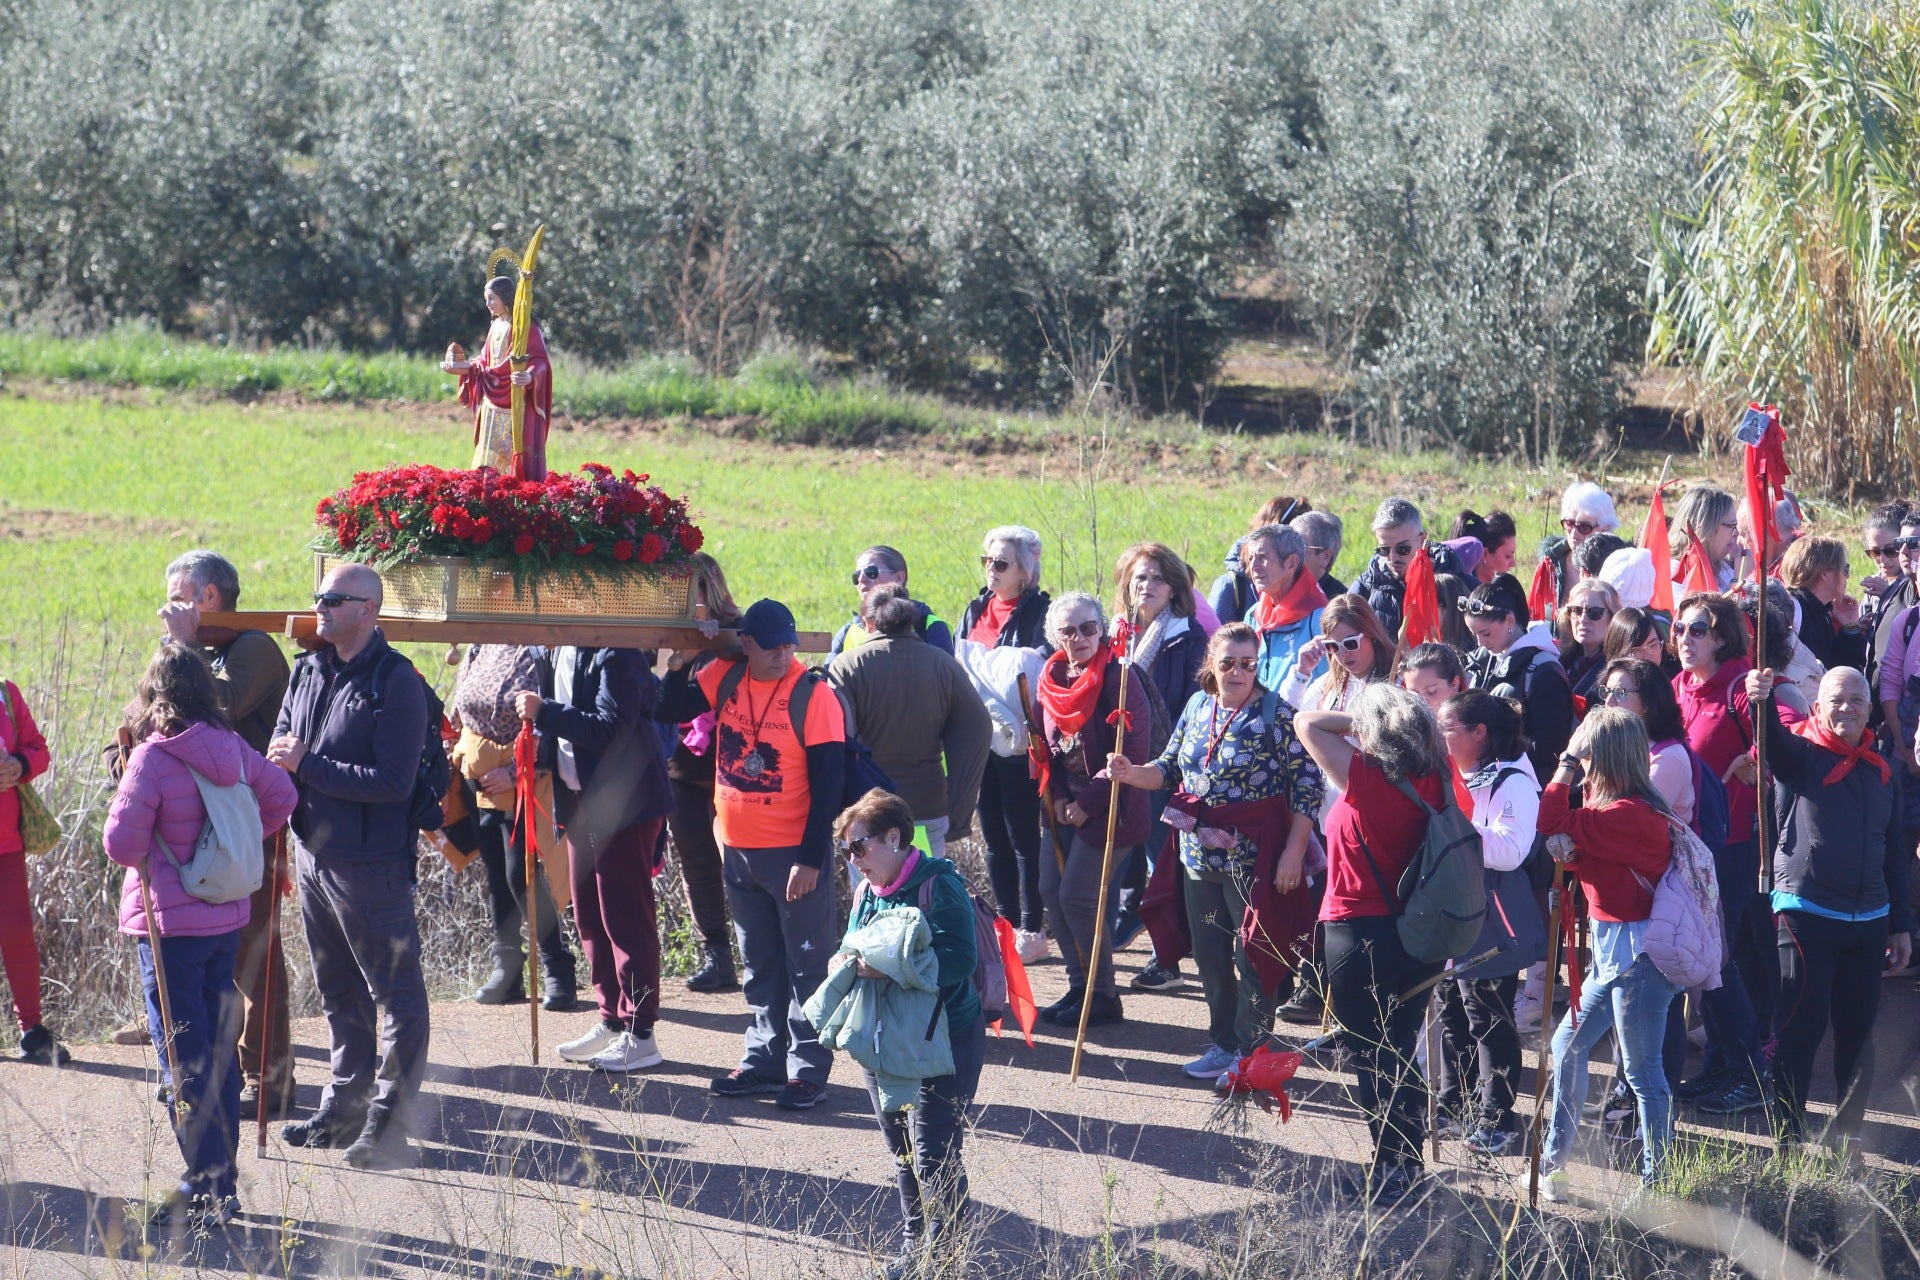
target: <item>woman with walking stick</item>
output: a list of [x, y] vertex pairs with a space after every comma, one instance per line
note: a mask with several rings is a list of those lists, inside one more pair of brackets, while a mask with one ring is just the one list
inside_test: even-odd
[[250, 917], [250, 898], [214, 904], [189, 893], [180, 866], [191, 861], [209, 819], [201, 788], [246, 785], [258, 802], [262, 832], [270, 834], [284, 825], [298, 798], [292, 779], [248, 746], [229, 725], [216, 693], [212, 670], [200, 651], [169, 643], [155, 655], [140, 682], [131, 720], [135, 740], [105, 825], [104, 844], [110, 858], [127, 867], [119, 913], [121, 932], [136, 937], [153, 1042], [167, 1058], [174, 1080], [167, 1105], [187, 1168], [177, 1188], [160, 1203], [150, 1223], [202, 1229], [227, 1223], [239, 1212], [236, 1169], [240, 1119], [239, 1009], [233, 974], [241, 930]]

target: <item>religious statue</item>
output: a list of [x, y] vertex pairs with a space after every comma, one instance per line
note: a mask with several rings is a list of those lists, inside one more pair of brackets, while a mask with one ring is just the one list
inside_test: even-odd
[[537, 229], [522, 261], [515, 263], [512, 251], [498, 250], [489, 261], [489, 269], [504, 259], [517, 271], [518, 278], [504, 274], [488, 279], [482, 296], [493, 319], [478, 358], [470, 360], [458, 342], [450, 345], [440, 368], [459, 377], [459, 401], [473, 410], [475, 451], [472, 468], [488, 467], [517, 478], [546, 479], [546, 446], [552, 409], [552, 374], [542, 330], [531, 317], [531, 289], [535, 260], [545, 231]]

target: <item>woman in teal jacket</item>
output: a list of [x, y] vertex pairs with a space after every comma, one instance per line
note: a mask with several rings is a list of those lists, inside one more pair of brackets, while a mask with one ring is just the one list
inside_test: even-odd
[[[923, 853], [912, 845], [912, 812], [898, 796], [875, 788], [842, 813], [836, 824], [836, 845], [863, 876], [849, 924], [850, 935], [884, 911], [919, 908], [929, 924], [955, 1067], [955, 1074], [922, 1080], [916, 1107], [888, 1113], [882, 1106], [877, 1081], [869, 1072], [866, 1081], [886, 1142], [896, 1161], [899, 1194], [905, 1222], [902, 1252], [880, 1274], [890, 1278], [913, 1274], [933, 1238], [959, 1225], [968, 1207], [968, 1183], [960, 1154], [966, 1119], [984, 1061], [986, 1024], [973, 980], [976, 963], [974, 910], [967, 884], [951, 861]], [[862, 966], [861, 977], [880, 976]]]

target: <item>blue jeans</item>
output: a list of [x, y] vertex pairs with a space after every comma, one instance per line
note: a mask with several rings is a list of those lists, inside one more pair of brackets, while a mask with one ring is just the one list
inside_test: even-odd
[[1622, 1071], [1636, 1097], [1643, 1138], [1643, 1181], [1653, 1181], [1672, 1139], [1673, 1124], [1670, 1089], [1661, 1056], [1669, 1009], [1680, 988], [1665, 977], [1643, 952], [1625, 973], [1606, 983], [1588, 982], [1582, 990], [1577, 1031], [1564, 1016], [1552, 1039], [1553, 1110], [1543, 1149], [1542, 1168], [1561, 1168], [1576, 1136], [1581, 1106], [1587, 1094], [1588, 1059], [1594, 1047], [1617, 1025]]
[[[237, 1047], [244, 1013], [233, 975], [241, 934], [236, 930], [211, 937], [162, 936], [161, 952], [165, 967], [172, 1026], [172, 1056], [180, 1066], [169, 1097], [170, 1118], [187, 1168], [180, 1187], [186, 1194], [235, 1195], [241, 1080]], [[138, 952], [151, 1034], [163, 1067], [168, 1063], [167, 1028], [161, 1012], [152, 948], [147, 938], [138, 939]]]

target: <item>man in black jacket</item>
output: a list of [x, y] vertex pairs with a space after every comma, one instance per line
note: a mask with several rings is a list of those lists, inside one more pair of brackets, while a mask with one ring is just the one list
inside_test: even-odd
[[1459, 595], [1471, 584], [1471, 576], [1452, 549], [1440, 543], [1430, 543], [1418, 507], [1405, 498], [1393, 497], [1381, 503], [1372, 521], [1372, 531], [1377, 543], [1372, 560], [1349, 590], [1367, 600], [1390, 636], [1398, 638], [1403, 617], [1406, 574], [1416, 552], [1424, 546], [1429, 548], [1436, 577], [1451, 575], [1465, 580]]
[[540, 732], [540, 766], [553, 771], [556, 817], [566, 837], [574, 912], [598, 1002], [599, 1020], [584, 1035], [557, 1046], [560, 1058], [619, 1074], [658, 1065], [662, 1060], [653, 1035], [658, 1017], [661, 963], [653, 873], [663, 823], [672, 805], [661, 742], [649, 718], [657, 689], [651, 652], [629, 649], [562, 648], [534, 651], [542, 689], [516, 695], [517, 714]]
[[1828, 1138], [1842, 1147], [1858, 1138], [1872, 1080], [1872, 1036], [1883, 970], [1904, 968], [1910, 955], [1910, 915], [1907, 892], [1910, 852], [1903, 846], [1897, 797], [1889, 764], [1873, 750], [1868, 725], [1871, 702], [1863, 674], [1842, 666], [1824, 675], [1811, 718], [1791, 732], [1780, 723], [1771, 701], [1773, 671], [1749, 672], [1746, 684], [1756, 723], [1766, 731], [1767, 761], [1775, 780], [1772, 803], [1778, 837], [1773, 853], [1775, 914], [1782, 974], [1774, 1065], [1775, 1125], [1784, 1145], [1802, 1139], [1805, 1103], [1815, 1056], [1830, 1020], [1834, 1031], [1834, 1068], [1841, 1099]]
[[295, 778], [301, 798], [291, 821], [296, 840], [296, 881], [321, 1004], [329, 1029], [332, 1074], [314, 1117], [282, 1127], [283, 1140], [296, 1147], [349, 1146], [345, 1158], [357, 1169], [407, 1168], [415, 1159], [406, 1126], [427, 1066], [429, 1006], [420, 960], [420, 938], [413, 904], [417, 837], [412, 802], [429, 725], [425, 683], [407, 659], [390, 649], [376, 624], [383, 591], [378, 575], [363, 566], [341, 565], [330, 572], [314, 598], [322, 649], [299, 659], [266, 755]]

